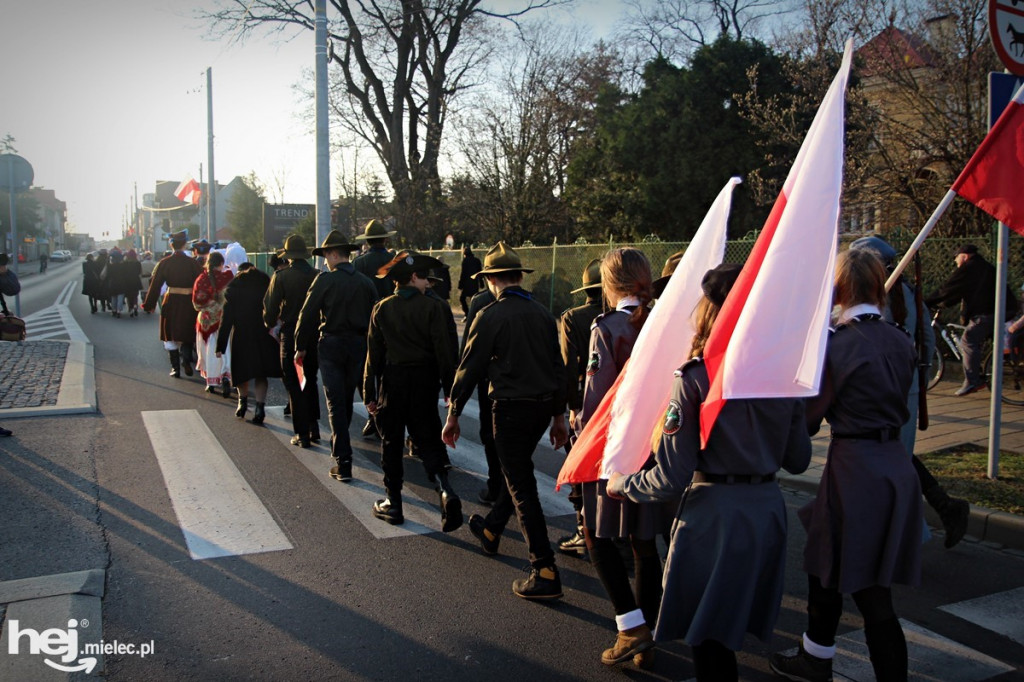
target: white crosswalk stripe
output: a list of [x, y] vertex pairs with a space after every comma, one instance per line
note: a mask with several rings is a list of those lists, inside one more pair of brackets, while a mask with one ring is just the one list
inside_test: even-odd
[[940, 609], [996, 633], [1004, 636], [1020, 644], [1024, 644], [1024, 587], [940, 607]]
[[61, 293], [57, 298], [55, 304], [25, 317], [27, 332], [27, 338], [31, 340], [41, 340], [50, 339], [79, 341], [88, 343], [89, 339], [78, 324], [68, 306], [72, 295], [77, 285], [77, 281], [72, 281], [67, 283]]
[[163, 475], [168, 492], [188, 549], [193, 560], [292, 549], [292, 545], [273, 517], [247, 482], [197, 411], [193, 410], [142, 411], [142, 418]]

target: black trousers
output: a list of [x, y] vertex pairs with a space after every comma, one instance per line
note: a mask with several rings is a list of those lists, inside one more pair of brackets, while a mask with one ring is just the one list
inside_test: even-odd
[[305, 390], [300, 388], [298, 376], [294, 364], [294, 328], [280, 330], [281, 365], [283, 374], [282, 381], [289, 394], [292, 410], [292, 421], [294, 433], [304, 438], [308, 438], [319, 418], [319, 394], [317, 380], [319, 365], [316, 344], [307, 349], [303, 362], [304, 376], [306, 380]]
[[381, 466], [384, 474], [384, 485], [389, 495], [400, 492], [404, 481], [403, 453], [406, 427], [415, 445], [429, 479], [433, 482], [436, 475], [443, 470], [447, 461], [447, 452], [441, 438], [442, 427], [436, 403], [441, 380], [435, 366], [401, 366], [387, 365], [381, 383], [376, 423], [381, 432], [382, 440]]
[[554, 566], [554, 555], [547, 533], [546, 521], [540, 504], [532, 459], [533, 452], [551, 421], [552, 401], [495, 400], [492, 407], [494, 438], [497, 454], [506, 484], [485, 520], [485, 527], [497, 535], [502, 533], [513, 513], [517, 516], [529, 550], [531, 564], [537, 569]]
[[353, 413], [353, 397], [361, 381], [364, 361], [366, 354], [366, 342], [365, 335], [329, 335], [321, 338], [318, 345], [318, 359], [331, 430], [331, 451], [335, 462], [351, 462], [353, 453], [350, 440], [349, 431]]
[[655, 539], [644, 540], [629, 538], [634, 557], [635, 587], [630, 586], [628, 568], [614, 539], [594, 537], [590, 528], [583, 528], [591, 562], [608, 594], [616, 615], [623, 615], [640, 608], [648, 625], [653, 628], [657, 620], [662, 594], [662, 565]]
[[488, 474], [487, 487], [493, 498], [499, 495], [501, 490], [506, 487], [495, 445], [493, 427], [492, 402], [488, 396], [489, 383], [485, 381], [479, 384], [477, 388], [477, 394], [479, 410], [479, 437], [484, 448]]

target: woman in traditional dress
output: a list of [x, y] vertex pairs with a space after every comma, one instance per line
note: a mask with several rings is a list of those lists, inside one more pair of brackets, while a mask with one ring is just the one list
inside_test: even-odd
[[230, 397], [230, 350], [220, 357], [216, 350], [219, 329], [222, 319], [226, 288], [233, 278], [232, 273], [224, 268], [224, 256], [218, 252], [211, 252], [208, 257], [204, 268], [194, 283], [192, 295], [193, 306], [198, 313], [196, 321], [196, 344], [198, 359], [196, 367], [206, 381], [206, 392], [214, 394], [217, 386], [223, 386], [223, 397]]

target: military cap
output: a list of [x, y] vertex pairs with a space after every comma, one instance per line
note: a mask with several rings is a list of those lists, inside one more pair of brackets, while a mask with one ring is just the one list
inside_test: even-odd
[[850, 249], [855, 249], [870, 250], [876, 253], [881, 259], [884, 265], [888, 266], [891, 265], [896, 255], [895, 249], [880, 237], [874, 236], [859, 238], [850, 244]]
[[377, 279], [389, 276], [398, 277], [417, 272], [424, 272], [444, 267], [443, 263], [438, 259], [411, 251], [401, 251], [391, 261], [379, 268], [376, 274]]

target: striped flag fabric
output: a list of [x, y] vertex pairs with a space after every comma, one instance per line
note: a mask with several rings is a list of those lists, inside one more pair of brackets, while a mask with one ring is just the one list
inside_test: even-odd
[[180, 200], [186, 203], [197, 205], [200, 203], [201, 191], [199, 183], [191, 176], [187, 176], [178, 186], [174, 192], [175, 196]]
[[722, 262], [725, 251], [728, 219], [733, 189], [742, 181], [734, 176], [722, 189], [685, 252], [638, 337], [629, 360], [589, 420], [562, 467], [556, 485], [594, 481], [613, 472], [631, 473], [639, 471], [649, 456], [651, 434], [661, 422], [669, 401], [674, 371], [687, 360], [695, 331], [693, 314], [702, 294], [700, 283], [705, 273]]
[[1024, 235], [1024, 193], [1021, 186], [1021, 179], [1024, 175], [1024, 86], [1021, 86], [954, 183], [951, 190], [1020, 234]]
[[842, 63], [814, 119], [789, 174], [762, 231], [716, 321], [705, 348], [704, 359], [710, 382], [709, 393], [701, 407], [701, 444], [703, 448], [726, 401], [735, 398], [809, 397], [818, 394], [824, 361], [837, 248], [843, 166], [845, 93], [851, 64], [852, 39], [846, 45]]

